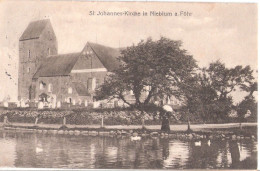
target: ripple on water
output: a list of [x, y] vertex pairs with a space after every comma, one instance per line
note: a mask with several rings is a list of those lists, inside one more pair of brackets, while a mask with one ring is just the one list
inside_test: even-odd
[[135, 169], [139, 168], [152, 169], [160, 169], [164, 168], [171, 169], [186, 169], [226, 168], [245, 167], [248, 169], [256, 167], [257, 142], [251, 140], [245, 139], [237, 141], [225, 140], [212, 140], [209, 146], [208, 140], [202, 140], [199, 147], [192, 141], [182, 141], [174, 139], [168, 139], [143, 137], [140, 141], [131, 141], [129, 137], [114, 137], [84, 136], [43, 134], [28, 132], [0, 131], [0, 154], [5, 154], [0, 156], [0, 166], [13, 167], [32, 167], [65, 168], [102, 168]]

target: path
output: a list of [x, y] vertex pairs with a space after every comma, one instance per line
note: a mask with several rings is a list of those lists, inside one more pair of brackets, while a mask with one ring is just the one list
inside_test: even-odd
[[[195, 131], [199, 131], [208, 129], [225, 128], [235, 128], [239, 127], [239, 123], [225, 123], [221, 124], [191, 124], [191, 129]], [[140, 125], [128, 125], [130, 126], [124, 125], [105, 125], [105, 128], [110, 129], [140, 129], [143, 127]], [[67, 124], [66, 126], [70, 128], [100, 128], [100, 125], [71, 125]], [[170, 127], [172, 131], [186, 131], [187, 129], [187, 125], [185, 124], [181, 125], [171, 125]], [[38, 124], [39, 127], [50, 128], [58, 129], [61, 125], [55, 124]], [[154, 130], [160, 130], [161, 126], [159, 125], [147, 125], [145, 126], [147, 129]], [[13, 126], [34, 126], [34, 124], [32, 123], [12, 123]], [[257, 123], [242, 123], [242, 126], [246, 126], [249, 127], [253, 126], [257, 126]], [[0, 127], [2, 127], [3, 123], [0, 123]]]

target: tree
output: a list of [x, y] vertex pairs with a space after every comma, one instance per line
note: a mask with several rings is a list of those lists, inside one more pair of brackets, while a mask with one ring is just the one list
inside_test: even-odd
[[236, 88], [242, 88], [246, 86], [251, 84], [254, 79], [252, 75], [253, 71], [249, 66], [242, 67], [241, 65], [236, 66], [233, 68], [226, 68], [225, 64], [220, 62], [221, 61], [217, 61], [212, 63], [211, 63], [208, 69], [206, 70], [208, 75], [209, 79], [211, 85], [216, 91], [218, 95], [218, 99], [226, 99], [230, 93], [236, 91]]
[[237, 111], [240, 122], [242, 122], [246, 120], [246, 114], [250, 113], [250, 116], [247, 118], [250, 120], [257, 121], [257, 103], [253, 95], [252, 94], [254, 93], [250, 93], [253, 91], [249, 91], [249, 95], [244, 98], [236, 107], [237, 107]]
[[257, 103], [253, 95], [254, 92], [257, 91], [258, 91], [258, 84], [255, 80], [255, 82], [251, 82], [247, 85], [243, 85], [242, 84], [241, 89], [249, 93], [237, 106], [237, 110], [238, 116], [241, 122], [245, 120], [245, 114], [249, 112], [251, 114], [249, 119], [256, 121], [257, 119]]
[[252, 77], [253, 70], [248, 66], [244, 67], [240, 66], [236, 66], [233, 68], [227, 68], [224, 63], [219, 62], [221, 61], [217, 61], [210, 64], [208, 68], [202, 68], [197, 75], [196, 85], [194, 85], [195, 89], [189, 93], [190, 97], [187, 101], [187, 108], [189, 108], [192, 113], [200, 113], [201, 119], [205, 122], [210, 120], [212, 121], [223, 120], [227, 119], [227, 115], [231, 110], [233, 106], [233, 100], [231, 94], [233, 92], [240, 88], [241, 89], [247, 89], [251, 95], [257, 86], [253, 81], [253, 75]]
[[[185, 49], [181, 49], [182, 43], [181, 41], [175, 41], [162, 37], [157, 41], [153, 41], [150, 37], [145, 41], [141, 41], [138, 45], [134, 45], [121, 51], [121, 56], [118, 58], [121, 64], [119, 68], [114, 71], [106, 80], [104, 84], [97, 90], [96, 95], [98, 100], [105, 99], [120, 99], [131, 107], [138, 109], [142, 112], [148, 110], [151, 105], [153, 106], [157, 98], [161, 100], [172, 96], [182, 100], [185, 94], [185, 89], [189, 86], [189, 82], [192, 78], [197, 67], [196, 62], [191, 55], [189, 55]], [[126, 98], [129, 91], [133, 91], [135, 101], [132, 103]]]

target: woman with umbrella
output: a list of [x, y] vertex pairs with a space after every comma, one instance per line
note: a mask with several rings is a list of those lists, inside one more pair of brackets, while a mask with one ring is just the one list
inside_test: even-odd
[[170, 122], [169, 120], [172, 115], [176, 120], [178, 120], [174, 114], [172, 113], [174, 112], [171, 106], [167, 105], [165, 105], [162, 108], [161, 112], [160, 110], [160, 116], [162, 121], [161, 130], [162, 131], [166, 132], [170, 132]]

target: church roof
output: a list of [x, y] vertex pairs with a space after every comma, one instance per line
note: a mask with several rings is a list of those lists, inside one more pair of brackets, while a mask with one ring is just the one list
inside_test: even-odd
[[35, 39], [39, 38], [41, 34], [46, 26], [46, 25], [50, 23], [50, 20], [48, 19], [44, 19], [46, 20], [42, 20], [34, 21], [30, 23], [29, 24], [23, 33], [19, 40], [22, 41], [24, 40]]
[[113, 48], [109, 47], [94, 43], [88, 42], [88, 44], [92, 49], [97, 56], [101, 62], [105, 67], [108, 71], [112, 71], [119, 67], [120, 62], [116, 59], [120, 56], [120, 50], [116, 48]]
[[81, 96], [88, 96], [91, 94], [88, 93], [88, 89], [87, 88], [83, 83], [79, 82], [73, 82], [73, 84], [72, 82], [73, 86], [80, 97]]
[[[46, 58], [43, 62], [42, 64], [34, 75], [33, 78], [46, 77], [61, 76], [65, 76], [70, 74], [74, 66], [79, 58], [81, 54], [82, 53], [72, 53], [70, 54], [54, 55]], [[93, 43], [88, 43], [91, 48], [99, 59], [100, 61], [108, 71], [112, 71], [116, 69], [119, 65], [119, 61], [116, 58], [120, 56], [120, 52], [119, 49], [108, 47], [101, 45]]]
[[34, 78], [43, 77], [62, 76], [69, 75], [73, 67], [77, 61], [80, 55], [80, 53], [69, 53], [71, 54], [54, 55], [46, 58], [33, 77]]

